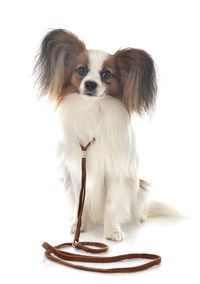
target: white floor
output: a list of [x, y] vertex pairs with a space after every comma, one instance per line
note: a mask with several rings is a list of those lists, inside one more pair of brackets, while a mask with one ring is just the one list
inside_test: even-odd
[[[191, 279], [195, 279], [193, 283], [199, 283], [199, 264], [198, 253], [200, 253], [200, 248], [199, 244], [200, 234], [198, 230], [199, 222], [193, 217], [185, 219], [165, 218], [154, 218], [139, 226], [124, 226], [125, 238], [122, 242], [114, 242], [103, 239], [103, 231], [101, 227], [94, 228], [88, 232], [81, 233], [81, 240], [106, 242], [110, 247], [109, 251], [104, 255], [114, 255], [128, 253], [142, 252], [158, 254], [162, 256], [162, 264], [143, 272], [124, 274], [105, 274], [82, 271], [74, 269], [57, 264], [45, 259], [43, 255], [44, 251], [41, 245], [44, 240], [54, 245], [64, 242], [69, 242], [73, 240], [73, 235], [68, 232], [66, 208], [66, 200], [62, 191], [56, 191], [49, 188], [49, 193], [45, 188], [43, 192], [38, 190], [25, 193], [25, 188], [23, 191], [24, 204], [23, 201], [18, 209], [14, 197], [11, 203], [14, 209], [11, 215], [7, 216], [6, 223], [2, 236], [3, 240], [1, 244], [1, 259], [3, 267], [1, 275], [4, 279], [3, 283], [46, 283], [50, 284], [57, 283], [61, 284], [79, 281], [87, 281], [87, 283], [111, 283], [120, 283], [124, 280], [128, 283], [147, 283], [191, 283]], [[123, 261], [122, 263], [106, 264], [101, 265], [102, 267], [121, 266], [127, 266], [142, 263], [139, 261]]]
[[[41, 263], [41, 274], [38, 275], [40, 280], [44, 280], [49, 283], [55, 283], [55, 281], [59, 279], [59, 283], [65, 283], [69, 276], [74, 280], [78, 280], [86, 279], [91, 283], [94, 281], [99, 283], [102, 281], [113, 281], [120, 283], [125, 278], [127, 284], [137, 279], [137, 283], [144, 283], [147, 281], [150, 283], [189, 283], [192, 278], [196, 280], [192, 283], [198, 283], [198, 259], [197, 252], [199, 251], [198, 244], [199, 239], [195, 227], [196, 227], [192, 220], [178, 221], [160, 218], [156, 220], [150, 220], [144, 225], [139, 228], [125, 228], [126, 236], [125, 241], [118, 243], [114, 243], [110, 241], [106, 241], [101, 238], [102, 230], [99, 228], [81, 235], [81, 240], [93, 240], [104, 241], [111, 247], [107, 255], [114, 255], [135, 252], [142, 252], [155, 253], [162, 256], [162, 264], [157, 267], [152, 268], [147, 271], [136, 273], [111, 275], [81, 271], [58, 265], [47, 260], [43, 259]], [[107, 267], [128, 266], [141, 263], [140, 261], [123, 261], [122, 263], [106, 264], [95, 266]], [[65, 240], [69, 240], [73, 237], [68, 236]]]

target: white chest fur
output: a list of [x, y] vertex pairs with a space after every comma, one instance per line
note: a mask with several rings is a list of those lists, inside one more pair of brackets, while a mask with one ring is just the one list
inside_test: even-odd
[[81, 174], [80, 169], [82, 155], [81, 151], [80, 144], [84, 146], [95, 137], [95, 142], [89, 148], [87, 152], [87, 195], [85, 208], [90, 207], [90, 213], [93, 207], [95, 212], [99, 212], [98, 216], [102, 216], [106, 188], [112, 179], [118, 184], [123, 183], [128, 190], [130, 184], [134, 184], [137, 179], [137, 159], [134, 134], [131, 124], [131, 120], [129, 115], [123, 104], [114, 98], [106, 96], [102, 99], [97, 99], [86, 98], [76, 94], [72, 94], [65, 99], [59, 107], [57, 112], [60, 126], [61, 127], [58, 154], [63, 167], [70, 179], [70, 186], [75, 194], [80, 191], [80, 178]]
[[89, 98], [86, 96], [84, 97], [80, 95], [72, 94], [65, 99], [60, 106], [58, 110], [58, 117], [61, 124], [62, 130], [65, 137], [73, 136], [74, 139], [83, 144], [87, 144], [93, 137], [100, 138], [103, 134], [105, 139], [105, 136], [109, 136], [109, 141], [113, 138], [119, 138], [114, 142], [119, 144], [123, 140], [129, 138], [130, 118], [127, 111], [124, 107], [122, 103], [112, 97], [106, 96], [102, 99]]
[[[74, 162], [80, 163], [81, 156], [80, 143], [84, 146], [95, 137], [96, 139], [94, 146], [89, 149], [88, 154], [88, 158], [95, 160], [103, 167], [105, 167], [111, 171], [117, 164], [118, 170], [122, 171], [130, 169], [130, 165], [135, 168], [137, 165], [136, 149], [135, 144], [135, 139], [130, 117], [127, 111], [121, 102], [109, 96], [106, 96], [102, 99], [96, 99], [80, 96], [82, 95], [72, 94], [66, 98], [58, 108], [58, 117], [60, 128], [60, 139], [59, 154], [65, 165], [69, 163], [71, 167]], [[89, 160], [87, 164], [91, 164]]]

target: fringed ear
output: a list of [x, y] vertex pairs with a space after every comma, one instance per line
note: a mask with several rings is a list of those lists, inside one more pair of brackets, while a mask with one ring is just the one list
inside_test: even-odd
[[47, 94], [48, 92], [51, 96], [58, 97], [62, 91], [62, 89], [66, 79], [67, 69], [69, 69], [72, 62], [72, 58], [77, 55], [86, 50], [84, 43], [78, 39], [75, 35], [68, 31], [60, 29], [56, 29], [48, 33], [44, 38], [42, 42], [38, 57], [34, 70], [37, 74], [37, 82], [39, 82], [42, 94]]
[[145, 111], [147, 112], [153, 108], [155, 102], [156, 96], [157, 87], [156, 82], [156, 75], [154, 63], [152, 59], [149, 54], [142, 50], [130, 48], [128, 48], [116, 52], [115, 55], [117, 64], [120, 74], [120, 82], [122, 87], [123, 93], [123, 101], [126, 106], [130, 112], [137, 111], [140, 115]]

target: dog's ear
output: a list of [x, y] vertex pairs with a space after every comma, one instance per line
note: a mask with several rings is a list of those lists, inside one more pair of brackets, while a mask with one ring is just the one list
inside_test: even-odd
[[[86, 50], [85, 44], [80, 40], [75, 35], [68, 31], [60, 29], [56, 29], [48, 33], [44, 38], [42, 42], [38, 57], [34, 70], [37, 74], [37, 81], [40, 85], [42, 94], [46, 94], [48, 93], [52, 96], [59, 96], [62, 91], [63, 86], [65, 82], [67, 74], [67, 70], [69, 70], [75, 56]], [[68, 76], [70, 76], [70, 72], [68, 72]]]
[[156, 75], [154, 63], [150, 55], [144, 51], [138, 49], [128, 48], [126, 49], [120, 50], [115, 53], [116, 62], [120, 73], [120, 83], [122, 87], [123, 93], [123, 101], [126, 106], [130, 112], [135, 111], [140, 114], [144, 112], [144, 111], [148, 112], [154, 105], [156, 97], [157, 86], [156, 83]]

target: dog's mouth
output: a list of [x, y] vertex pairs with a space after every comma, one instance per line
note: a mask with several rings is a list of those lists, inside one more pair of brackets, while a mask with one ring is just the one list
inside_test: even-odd
[[95, 93], [91, 92], [84, 92], [85, 97], [86, 96], [93, 97], [97, 97], [97, 95]]
[[86, 92], [79, 92], [81, 91], [77, 92], [81, 95], [85, 96], [85, 97], [102, 98], [103, 96], [103, 94], [99, 95], [96, 94], [96, 92], [90, 92], [84, 91]]
[[78, 90], [77, 89], [77, 93], [79, 93], [81, 95], [91, 97], [96, 97], [96, 94], [91, 92], [82, 92]]
[[91, 96], [96, 97], [96, 94], [90, 93], [86, 93], [87, 96]]

